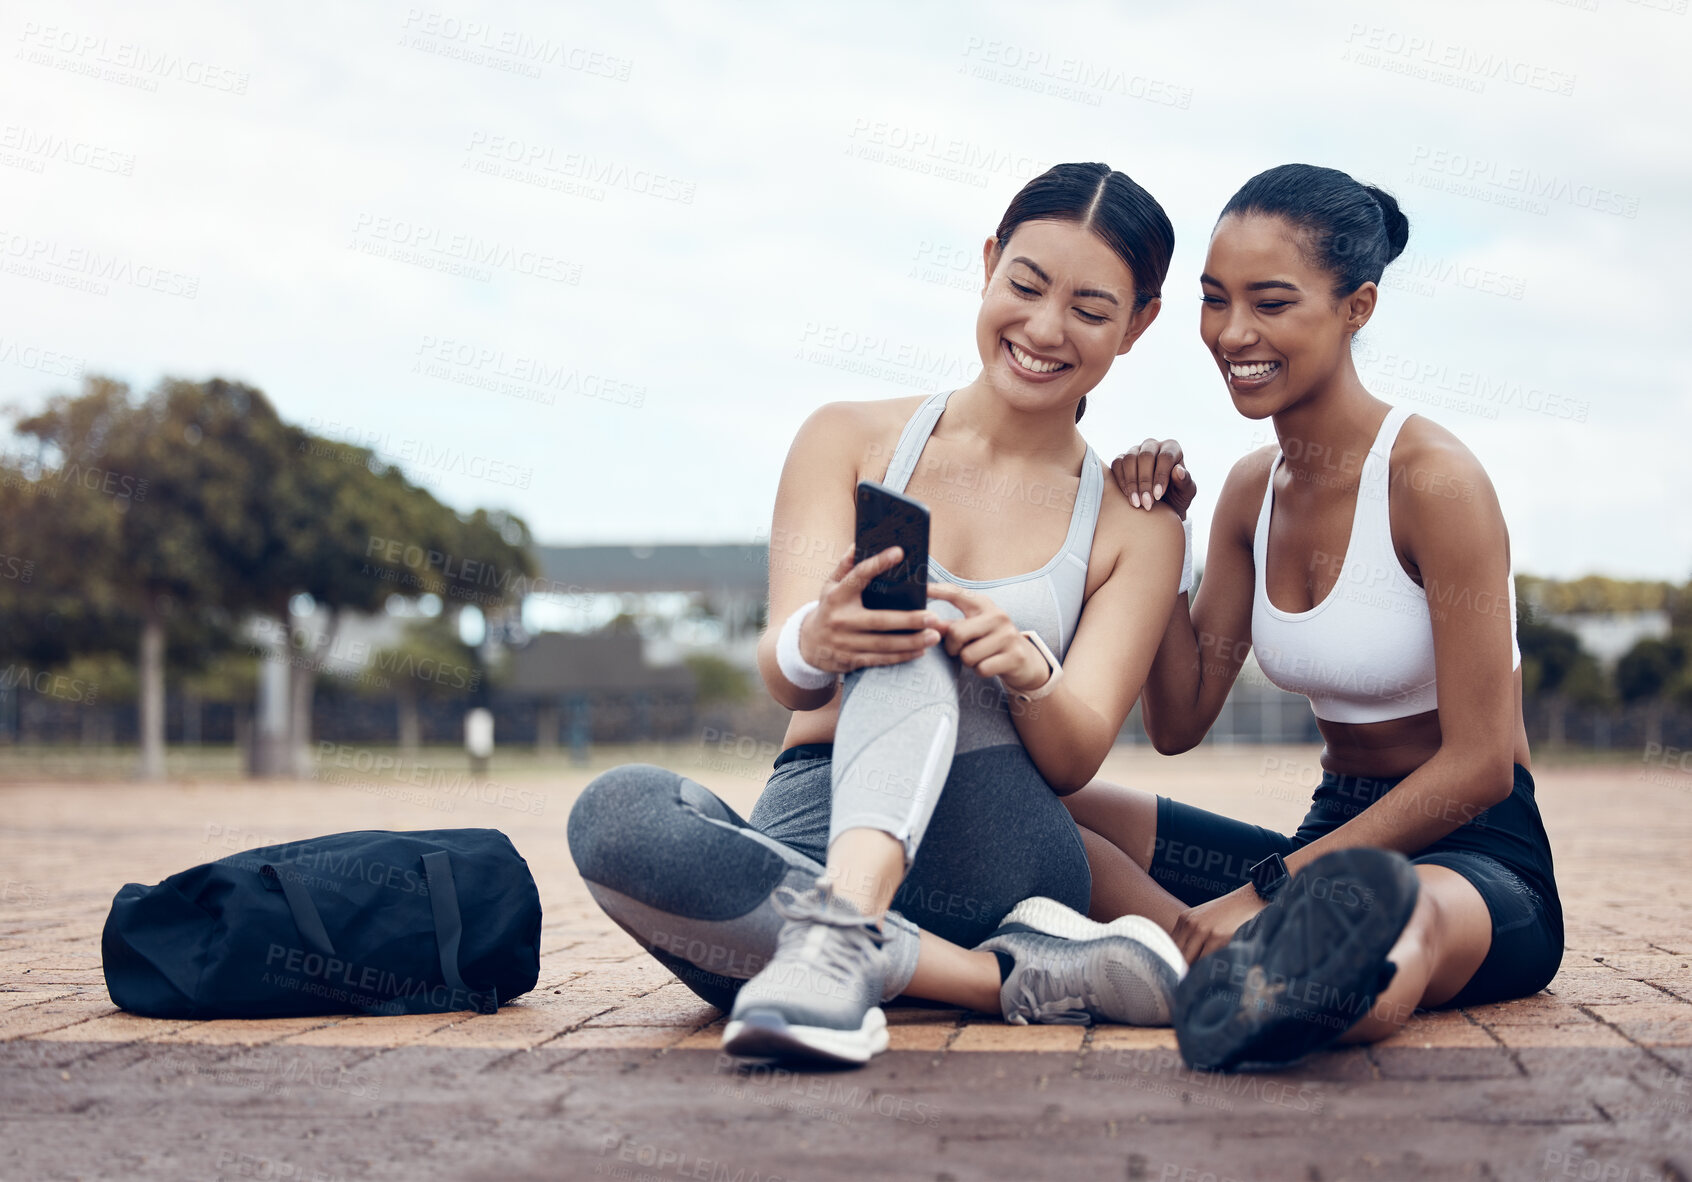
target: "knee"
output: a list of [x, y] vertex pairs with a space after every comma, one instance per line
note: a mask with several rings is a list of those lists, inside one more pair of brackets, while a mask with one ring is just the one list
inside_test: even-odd
[[624, 764], [601, 773], [588, 784], [573, 805], [567, 823], [567, 843], [578, 870], [587, 880], [603, 882], [618, 876], [632, 849], [643, 844], [642, 831], [661, 800], [676, 798], [679, 775], [651, 764]]
[[1437, 958], [1446, 946], [1450, 932], [1450, 918], [1438, 892], [1430, 888], [1424, 878], [1411, 915], [1395, 944], [1394, 951], [1409, 957], [1416, 957], [1431, 960]]

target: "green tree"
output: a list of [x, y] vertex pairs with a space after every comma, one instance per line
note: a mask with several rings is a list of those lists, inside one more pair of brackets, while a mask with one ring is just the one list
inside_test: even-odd
[[408, 622], [400, 644], [376, 652], [370, 664], [370, 676], [364, 683], [367, 692], [393, 693], [396, 704], [399, 745], [405, 758], [415, 761], [420, 744], [420, 701], [463, 699], [474, 693], [485, 676], [473, 650], [459, 639], [454, 613], [442, 612], [439, 616]]
[[1671, 687], [1676, 687], [1688, 667], [1688, 634], [1673, 633], [1666, 639], [1642, 638], [1618, 660], [1615, 672], [1616, 693], [1626, 705], [1643, 704], [1646, 714], [1646, 743], [1660, 743], [1662, 718]]
[[261, 393], [236, 383], [165, 381], [147, 398], [134, 402], [125, 383], [90, 375], [79, 395], [53, 395], [43, 410], [18, 422], [17, 433], [36, 441], [41, 469], [52, 472], [60, 493], [49, 517], [62, 540], [75, 543], [80, 583], [98, 598], [112, 597], [123, 603], [122, 615], [137, 617], [141, 776], [155, 779], [163, 774], [166, 635], [173, 617], [189, 620], [246, 606], [270, 538], [263, 528], [265, 495], [279, 462], [281, 423]]
[[[379, 612], [390, 596], [432, 593], [457, 604], [473, 602], [497, 616], [520, 600], [535, 572], [527, 526], [513, 514], [479, 509], [462, 517], [366, 449], [322, 439], [282, 421], [261, 391], [237, 382], [166, 380], [140, 401], [119, 381], [91, 375], [77, 394], [58, 394], [15, 426], [35, 454], [0, 457], [0, 657], [54, 665], [77, 653], [135, 646], [143, 776], [163, 774], [165, 666], [201, 670], [235, 646], [239, 626], [252, 615], [271, 622], [273, 642], [290, 661], [283, 733], [256, 736], [252, 769], [266, 775], [298, 770], [307, 744], [320, 647], [332, 645], [342, 611]], [[303, 592], [329, 613], [321, 638], [293, 618], [289, 604]]]
[[696, 700], [699, 705], [704, 706], [720, 702], [737, 703], [745, 701], [751, 695], [746, 675], [741, 669], [717, 654], [704, 652], [687, 655], [683, 662], [694, 674], [696, 685]]
[[[264, 572], [259, 610], [281, 626], [274, 640], [288, 653], [287, 728], [280, 751], [272, 748], [270, 736], [255, 750], [255, 773], [306, 775], [310, 761], [312, 705], [324, 653], [334, 647], [342, 612], [378, 612], [395, 590], [415, 593], [387, 558], [393, 541], [403, 542], [396, 562], [402, 567], [407, 553], [427, 554], [442, 545], [456, 524], [456, 517], [426, 490], [409, 482], [400, 469], [382, 466], [369, 449], [323, 439], [302, 428], [285, 427], [285, 463], [278, 474], [270, 515], [275, 538]], [[321, 635], [291, 611], [291, 602], [303, 592], [327, 615]]]
[[1564, 746], [1567, 711], [1570, 700], [1571, 678], [1586, 678], [1596, 671], [1596, 661], [1582, 649], [1578, 637], [1572, 632], [1544, 621], [1526, 596], [1519, 594], [1518, 631], [1524, 697], [1544, 699], [1548, 716], [1548, 742], [1554, 746]]

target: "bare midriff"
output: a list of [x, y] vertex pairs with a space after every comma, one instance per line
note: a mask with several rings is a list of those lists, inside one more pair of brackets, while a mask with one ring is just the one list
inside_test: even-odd
[[[1321, 764], [1324, 770], [1334, 773], [1385, 778], [1407, 775], [1430, 760], [1440, 750], [1442, 735], [1437, 710], [1376, 723], [1350, 724], [1317, 719], [1324, 742]], [[1517, 705], [1513, 746], [1514, 762], [1531, 768], [1525, 728], [1520, 707], [1521, 682], [1519, 669], [1514, 678]]]

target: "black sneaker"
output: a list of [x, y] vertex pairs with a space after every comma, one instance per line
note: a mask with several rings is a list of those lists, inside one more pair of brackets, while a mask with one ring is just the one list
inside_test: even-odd
[[1412, 915], [1420, 887], [1413, 867], [1403, 855], [1383, 849], [1360, 847], [1326, 853], [1289, 879], [1279, 893], [1221, 949], [1195, 963], [1176, 990], [1174, 1020], [1179, 1048], [1188, 1065], [1198, 1070], [1229, 1070], [1244, 1066], [1283, 1066], [1336, 1040], [1365, 1015], [1397, 970], [1386, 957]]

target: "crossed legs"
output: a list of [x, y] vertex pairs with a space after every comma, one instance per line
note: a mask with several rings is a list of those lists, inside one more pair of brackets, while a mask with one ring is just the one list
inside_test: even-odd
[[[1372, 1042], [1400, 1030], [1416, 1008], [1442, 1004], [1454, 997], [1479, 968], [1492, 944], [1492, 918], [1485, 902], [1473, 885], [1456, 871], [1441, 865], [1416, 865], [1420, 889], [1414, 913], [1388, 955], [1398, 969], [1392, 982], [1377, 998], [1371, 1010], [1345, 1033], [1342, 1042]], [[1169, 932], [1187, 905], [1151, 877], [1158, 827], [1157, 799], [1153, 794], [1110, 782], [1096, 781], [1062, 800], [1078, 824], [1092, 872], [1091, 917], [1103, 923], [1124, 914], [1144, 914]]]

